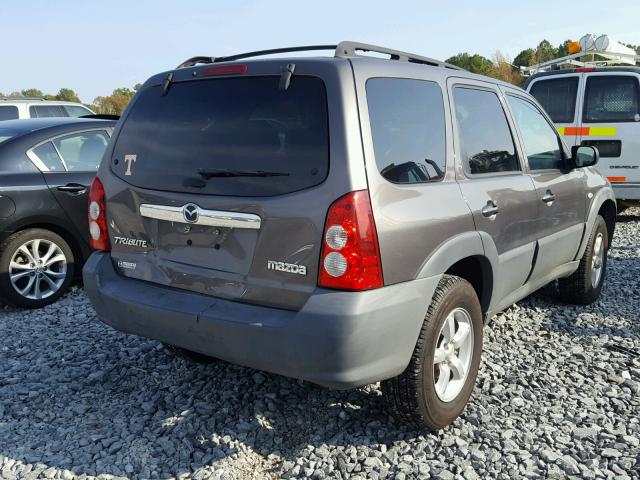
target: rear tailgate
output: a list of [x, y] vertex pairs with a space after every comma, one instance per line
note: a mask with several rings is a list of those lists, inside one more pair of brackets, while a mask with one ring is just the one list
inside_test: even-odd
[[[328, 206], [345, 192], [366, 187], [357, 118], [345, 104], [354, 96], [350, 65], [345, 61], [300, 61], [287, 91], [279, 89], [279, 73], [286, 62], [274, 60], [248, 63], [245, 75], [221, 78], [204, 76], [207, 67], [174, 72], [174, 81], [164, 92], [159, 76], [147, 82], [134, 101], [116, 134], [117, 138], [98, 176], [110, 178], [105, 184], [113, 259], [122, 275], [224, 298], [283, 308], [299, 309], [316, 287], [322, 232]], [[350, 156], [356, 158], [355, 168], [344, 160]]]

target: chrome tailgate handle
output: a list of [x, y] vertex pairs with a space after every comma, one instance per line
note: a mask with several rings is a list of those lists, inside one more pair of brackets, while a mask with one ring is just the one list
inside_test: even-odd
[[203, 225], [210, 226], [228, 228], [261, 229], [261, 219], [258, 215], [246, 213], [203, 209], [194, 204], [188, 204], [181, 207], [163, 205], [145, 204], [141, 204], [139, 208], [142, 217], [178, 223]]

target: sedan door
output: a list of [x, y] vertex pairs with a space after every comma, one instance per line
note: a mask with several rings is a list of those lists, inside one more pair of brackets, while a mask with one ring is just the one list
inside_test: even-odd
[[530, 174], [535, 186], [538, 198], [538, 250], [535, 265], [530, 277], [532, 281], [550, 274], [553, 269], [574, 259], [578, 251], [585, 227], [587, 198], [585, 192], [585, 173], [580, 169], [566, 170], [565, 159], [568, 155], [556, 130], [537, 105], [525, 97], [514, 91], [506, 95], [520, 138], [522, 149], [526, 155]]
[[55, 198], [67, 215], [76, 229], [76, 233], [88, 244], [87, 198], [89, 187], [95, 175], [109, 140], [108, 129], [94, 129], [80, 132], [76, 132], [48, 140], [29, 151], [28, 154], [41, 169], [48, 185]]

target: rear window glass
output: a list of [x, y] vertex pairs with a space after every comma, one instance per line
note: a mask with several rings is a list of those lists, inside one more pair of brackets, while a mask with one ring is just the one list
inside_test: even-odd
[[82, 106], [70, 105], [65, 105], [64, 107], [69, 117], [80, 117], [93, 114], [93, 112], [86, 108]]
[[638, 81], [635, 76], [591, 76], [587, 80], [584, 107], [583, 122], [620, 121], [624, 122], [635, 121], [635, 117], [640, 113], [638, 106]]
[[555, 123], [571, 123], [574, 121], [575, 113], [577, 92], [579, 79], [575, 77], [562, 78], [546, 80], [540, 80], [533, 84], [530, 93], [536, 98]]
[[68, 117], [69, 115], [62, 105], [40, 105], [36, 106], [29, 106], [30, 117], [33, 118], [64, 117]]
[[15, 106], [8, 106], [4, 105], [6, 106], [0, 106], [0, 121], [5, 120], [19, 119], [18, 108]]
[[445, 123], [443, 98], [440, 86], [436, 82], [407, 79], [376, 78], [367, 80], [366, 88], [370, 122], [376, 162], [381, 173], [386, 179], [394, 183], [423, 183], [442, 179], [445, 171]]
[[287, 91], [279, 90], [279, 76], [200, 80], [174, 83], [163, 96], [160, 86], [147, 88], [141, 93], [124, 122], [114, 148], [112, 167], [116, 174], [133, 185], [160, 190], [222, 195], [253, 196], [267, 196], [287, 193], [311, 187], [322, 182], [328, 174], [329, 162], [328, 120], [326, 95], [323, 81], [315, 77], [294, 76]]

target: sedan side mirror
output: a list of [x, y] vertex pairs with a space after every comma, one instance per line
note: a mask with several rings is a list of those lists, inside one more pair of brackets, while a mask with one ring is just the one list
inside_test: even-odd
[[597, 148], [592, 146], [573, 146], [571, 150], [572, 154], [571, 162], [573, 168], [577, 168], [588, 167], [596, 165], [599, 159], [599, 152]]

